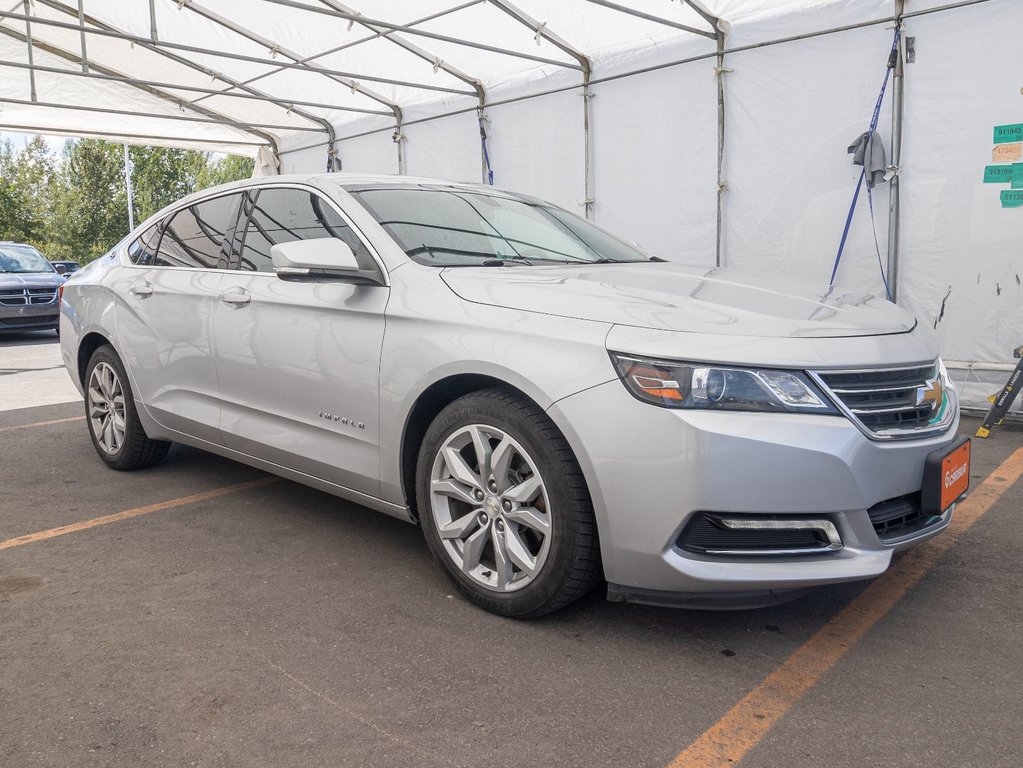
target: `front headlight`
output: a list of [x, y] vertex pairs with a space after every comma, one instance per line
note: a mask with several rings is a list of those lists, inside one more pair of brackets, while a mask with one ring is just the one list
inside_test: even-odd
[[816, 413], [835, 414], [837, 410], [803, 372], [796, 371], [733, 367], [711, 364], [657, 360], [612, 352], [611, 356], [617, 371], [629, 391], [642, 401], [667, 408]]

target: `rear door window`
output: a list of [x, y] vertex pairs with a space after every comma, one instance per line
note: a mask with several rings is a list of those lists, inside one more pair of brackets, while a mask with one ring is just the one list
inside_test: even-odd
[[378, 269], [366, 246], [326, 199], [310, 191], [291, 188], [265, 188], [257, 191], [255, 199], [246, 200], [248, 222], [237, 268], [244, 271], [273, 272], [270, 251], [273, 245], [299, 240], [333, 237], [341, 239], [352, 248], [361, 270]]
[[147, 229], [129, 245], [127, 251], [130, 261], [134, 264], [142, 266], [152, 266], [155, 262], [160, 231], [162, 222], [158, 222]]
[[242, 193], [235, 193], [210, 199], [185, 208], [174, 214], [167, 225], [161, 238], [155, 264], [159, 266], [216, 269], [227, 269], [229, 265], [232, 240]]

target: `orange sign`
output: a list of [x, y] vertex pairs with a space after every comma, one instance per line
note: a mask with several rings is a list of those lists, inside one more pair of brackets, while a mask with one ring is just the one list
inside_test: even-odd
[[993, 150], [993, 162], [998, 163], [1002, 163], [1017, 162], [1023, 159], [1023, 143], [1008, 143], [995, 146]]
[[970, 458], [970, 449], [971, 445], [968, 441], [942, 459], [941, 474], [941, 498], [940, 505], [942, 512], [954, 503], [969, 487]]

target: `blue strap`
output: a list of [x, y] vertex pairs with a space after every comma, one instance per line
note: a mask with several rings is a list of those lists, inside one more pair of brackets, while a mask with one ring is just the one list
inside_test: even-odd
[[491, 165], [487, 145], [487, 140], [485, 136], [482, 139], [482, 147], [487, 170], [488, 182], [492, 186], [494, 183], [494, 174]]
[[[868, 130], [869, 134], [875, 133], [879, 119], [881, 109], [886, 91], [892, 72], [896, 65], [901, 29], [896, 28], [895, 34], [886, 69], [885, 75], [873, 113]], [[861, 187], [866, 183], [866, 165], [865, 163], [856, 186], [843, 231], [831, 275], [830, 284], [833, 288], [839, 266], [844, 250], [857, 204]], [[874, 219], [871, 186], [867, 184], [868, 203], [870, 208], [871, 220], [881, 277], [885, 287], [887, 296], [891, 301], [892, 296], [882, 264]]]
[[486, 166], [488, 182], [492, 186], [494, 182], [494, 175], [490, 161], [487, 143], [487, 132], [485, 124], [486, 119], [482, 107], [478, 111], [478, 121], [484, 160]]

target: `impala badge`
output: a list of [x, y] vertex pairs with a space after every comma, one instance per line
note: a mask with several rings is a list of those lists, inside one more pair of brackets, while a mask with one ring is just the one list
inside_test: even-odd
[[343, 417], [324, 411], [319, 411], [319, 417], [329, 421], [337, 422], [341, 425], [346, 426], [351, 426], [355, 428], [365, 430], [365, 423], [354, 419]]

